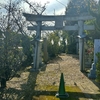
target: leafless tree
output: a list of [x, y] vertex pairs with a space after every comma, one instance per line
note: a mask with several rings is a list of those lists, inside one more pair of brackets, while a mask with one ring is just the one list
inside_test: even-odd
[[1, 10], [0, 8], [1, 13], [0, 22], [0, 29], [4, 32], [8, 30], [10, 30], [16, 32], [20, 32], [25, 35], [27, 33], [22, 29], [26, 29], [23, 27], [27, 27], [25, 26], [26, 22], [23, 16], [22, 15], [23, 9], [21, 7], [21, 0], [19, 0], [15, 1], [17, 0], [12, 1], [14, 0], [9, 0], [8, 2], [1, 4], [0, 2], [0, 6]]

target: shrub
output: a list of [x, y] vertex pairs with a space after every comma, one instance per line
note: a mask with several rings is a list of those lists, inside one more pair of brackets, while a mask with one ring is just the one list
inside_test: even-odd
[[97, 57], [96, 69], [96, 73], [97, 77], [96, 76], [96, 81], [100, 83], [100, 53], [99, 51], [96, 55]]

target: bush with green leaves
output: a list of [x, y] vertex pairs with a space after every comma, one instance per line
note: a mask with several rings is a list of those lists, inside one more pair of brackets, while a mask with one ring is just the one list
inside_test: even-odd
[[50, 58], [55, 57], [59, 54], [59, 43], [58, 45], [59, 37], [57, 36], [57, 32], [56, 32], [49, 34], [47, 41], [48, 43], [47, 50], [48, 48], [48, 53], [49, 57], [52, 57]]
[[96, 81], [100, 83], [100, 53], [99, 51], [96, 55], [97, 57], [96, 70]]
[[1, 38], [0, 42], [1, 40], [0, 49], [0, 79], [2, 80], [4, 79], [6, 81], [10, 79], [11, 77], [15, 75], [17, 71], [19, 71], [23, 62], [24, 60], [25, 62], [26, 56], [23, 51], [23, 48], [21, 44], [21, 34], [16, 34], [16, 33], [9, 30], [10, 31], [2, 32], [1, 35], [0, 39]]

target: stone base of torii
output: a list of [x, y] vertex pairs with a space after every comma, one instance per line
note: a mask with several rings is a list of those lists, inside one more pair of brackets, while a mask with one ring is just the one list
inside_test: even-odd
[[[47, 15], [37, 15], [25, 13], [22, 14], [26, 17], [27, 22], [28, 21], [34, 21], [38, 24], [35, 26], [28, 26], [28, 30], [36, 30], [35, 46], [34, 61], [33, 59], [34, 63], [33, 68], [34, 71], [39, 69], [40, 60], [41, 52], [41, 45], [40, 47], [41, 41], [41, 31], [44, 30], [69, 30], [67, 31], [72, 30], [78, 30], [79, 36], [78, 34], [79, 40], [79, 53], [80, 67], [80, 71], [84, 71], [84, 67], [85, 69], [84, 64], [84, 39], [86, 35], [85, 36], [84, 30], [94, 30], [94, 25], [85, 25], [84, 22], [86, 20], [90, 20], [95, 18], [91, 16], [84, 16], [72, 17], [68, 17], [65, 15], [60, 15], [56, 16], [55, 14], [55, 16]], [[53, 26], [45, 26], [43, 25], [42, 27], [42, 21], [55, 21], [55, 25]], [[64, 25], [64, 21], [78, 21], [78, 22], [77, 26], [76, 24], [72, 26], [68, 26]]]

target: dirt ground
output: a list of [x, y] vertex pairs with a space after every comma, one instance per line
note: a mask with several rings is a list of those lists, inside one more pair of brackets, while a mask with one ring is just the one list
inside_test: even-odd
[[[26, 100], [24, 95], [29, 96], [31, 89], [38, 90], [39, 92], [39, 87], [50, 85], [52, 85], [59, 86], [60, 76], [62, 72], [64, 76], [65, 85], [68, 86], [78, 86], [85, 95], [89, 100], [95, 100], [91, 98], [94, 97], [98, 95], [100, 95], [100, 88], [99, 84], [95, 84], [97, 83], [93, 80], [91, 80], [88, 78], [86, 73], [82, 73], [80, 70], [79, 64], [79, 60], [77, 55], [69, 55], [63, 54], [53, 60], [49, 61], [47, 65], [41, 68], [41, 70], [37, 72], [30, 72], [30, 70], [31, 66], [26, 68], [24, 71], [20, 72], [20, 77], [15, 77], [9, 81], [7, 83], [7, 87], [5, 91], [4, 98], [9, 98], [3, 100]], [[31, 83], [29, 82], [32, 82], [32, 86], [30, 86]], [[94, 99], [96, 100], [100, 100], [100, 99]], [[29, 89], [30, 87], [30, 91]], [[29, 100], [31, 100], [30, 98]], [[34, 81], [31, 81], [32, 80]]]

